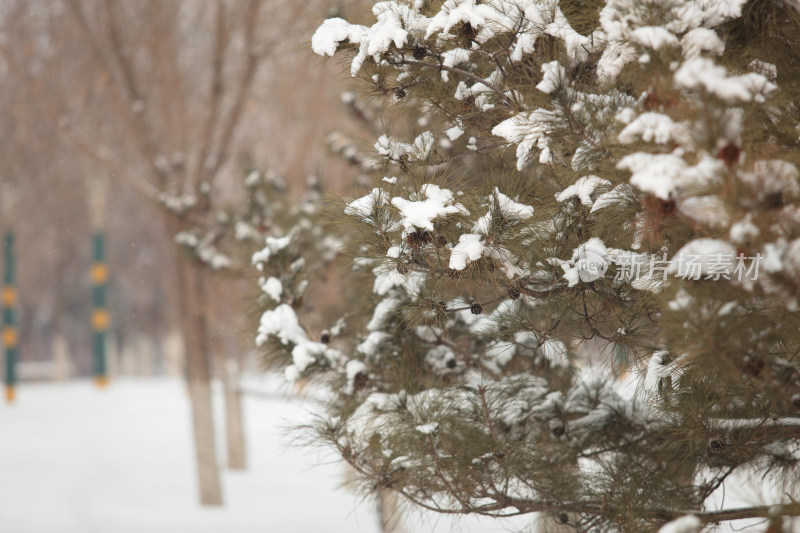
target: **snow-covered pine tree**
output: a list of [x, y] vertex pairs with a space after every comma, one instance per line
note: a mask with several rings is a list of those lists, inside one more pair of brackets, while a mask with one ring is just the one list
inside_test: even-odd
[[[359, 473], [365, 489], [392, 489], [420, 506], [443, 512], [504, 516], [540, 512], [580, 531], [656, 531], [690, 531], [736, 519], [764, 518], [776, 532], [800, 514], [797, 491], [800, 450], [800, 186], [800, 5], [794, 0], [397, 0], [376, 2], [365, 26], [337, 18], [326, 20], [312, 37], [313, 51], [321, 55], [349, 54], [352, 75], [362, 77], [424, 130], [407, 143], [385, 134], [374, 144], [387, 169], [367, 193], [345, 205], [342, 216], [358, 230], [348, 233], [354, 272], [347, 294], [364, 294], [339, 336], [318, 335], [303, 327], [290, 303], [275, 301], [261, 318], [258, 341], [286, 354], [288, 378], [318, 374], [331, 385], [332, 398], [316, 430]], [[743, 472], [757, 473], [780, 494], [774, 503], [725, 510], [712, 499], [724, 481]], [[255, 261], [269, 264], [290, 248], [273, 240]], [[636, 387], [622, 387], [619, 372], [629, 370]]]

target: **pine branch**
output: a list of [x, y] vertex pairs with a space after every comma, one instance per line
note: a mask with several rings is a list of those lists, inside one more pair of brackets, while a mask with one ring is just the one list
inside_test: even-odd
[[403, 58], [398, 64], [414, 65], [436, 70], [444, 70], [458, 75], [477, 83], [483, 84], [491, 90], [511, 108], [516, 108], [516, 104], [514, 100], [493, 84], [467, 71], [440, 63], [439, 65], [433, 65], [427, 62], [414, 60]]

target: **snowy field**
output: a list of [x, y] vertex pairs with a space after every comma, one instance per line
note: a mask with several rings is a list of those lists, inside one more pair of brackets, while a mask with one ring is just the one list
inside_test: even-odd
[[[179, 379], [116, 380], [108, 389], [98, 390], [88, 381], [59, 384], [37, 384], [20, 387], [16, 405], [0, 404], [0, 533], [181, 533], [185, 532], [286, 533], [379, 533], [373, 505], [341, 487], [345, 469], [328, 458], [304, 449], [290, 448], [286, 428], [307, 419], [307, 408], [300, 402], [286, 402], [270, 396], [248, 396], [244, 402], [250, 469], [243, 473], [223, 472], [225, 508], [203, 510], [197, 504], [188, 399]], [[406, 533], [461, 531], [471, 533], [522, 531], [533, 519], [502, 522], [469, 518], [456, 521], [429, 514], [407, 518]], [[221, 404], [217, 424], [222, 428]]]

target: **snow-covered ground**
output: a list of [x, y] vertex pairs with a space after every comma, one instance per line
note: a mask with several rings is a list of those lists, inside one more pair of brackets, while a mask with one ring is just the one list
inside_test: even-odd
[[[120, 379], [103, 391], [84, 381], [56, 384], [25, 385], [19, 389], [16, 405], [0, 404], [0, 531], [11, 533], [181, 533], [185, 532], [288, 533], [378, 533], [377, 520], [372, 504], [342, 487], [345, 469], [331, 457], [290, 446], [287, 429], [308, 417], [304, 403], [283, 401], [273, 396], [247, 396], [244, 404], [250, 467], [245, 473], [223, 473], [225, 507], [205, 510], [197, 505], [188, 398], [179, 379]], [[532, 519], [499, 522], [469, 518], [455, 521], [426, 513], [408, 518], [407, 533], [461, 531], [471, 533], [521, 531]], [[221, 411], [216, 423], [222, 425]]]

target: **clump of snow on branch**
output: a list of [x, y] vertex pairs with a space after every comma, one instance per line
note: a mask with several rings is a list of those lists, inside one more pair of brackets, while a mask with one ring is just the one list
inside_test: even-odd
[[554, 112], [544, 109], [537, 109], [530, 113], [522, 113], [501, 122], [492, 129], [492, 134], [503, 138], [510, 143], [517, 144], [516, 154], [517, 158], [517, 169], [522, 170], [531, 159], [534, 148], [539, 150], [538, 162], [543, 163], [548, 163], [552, 161], [550, 133], [557, 118]]
[[354, 25], [341, 18], [332, 18], [324, 21], [322, 25], [318, 28], [312, 37], [312, 49], [316, 54], [321, 55], [333, 56], [336, 51], [338, 44], [344, 41], [348, 41], [354, 44], [359, 44], [362, 36], [366, 28], [359, 25]]
[[677, 37], [665, 28], [658, 26], [645, 26], [634, 29], [631, 33], [631, 40], [639, 45], [656, 50], [666, 46], [675, 46], [679, 43]]
[[391, 160], [398, 161], [403, 157], [407, 157], [412, 161], [423, 161], [430, 155], [435, 143], [435, 139], [432, 133], [428, 131], [417, 136], [413, 143], [405, 143], [393, 140], [386, 135], [382, 135], [374, 145], [377, 152]]
[[695, 515], [685, 515], [666, 524], [660, 528], [658, 533], [698, 533], [703, 525], [702, 521]]
[[482, 236], [475, 234], [462, 234], [459, 238], [459, 242], [452, 249], [449, 262], [449, 268], [456, 270], [464, 270], [469, 263], [476, 261], [482, 256], [485, 247], [482, 241]]
[[553, 61], [542, 65], [543, 79], [536, 87], [539, 90], [547, 94], [553, 93], [555, 91], [560, 87], [566, 77], [566, 73], [564, 67], [560, 65], [558, 61]]
[[433, 184], [426, 184], [421, 187], [419, 192], [412, 194], [410, 200], [399, 196], [392, 198], [391, 203], [399, 210], [404, 234], [413, 233], [419, 230], [434, 231], [433, 221], [437, 218], [455, 214], [470, 215], [463, 205], [454, 201], [454, 195], [452, 191]]
[[591, 282], [603, 277], [610, 264], [609, 257], [609, 250], [599, 238], [592, 238], [574, 250], [572, 257], [569, 261], [558, 261], [564, 272], [563, 277], [568, 282], [568, 286], [572, 287], [576, 285], [580, 282]]
[[272, 276], [262, 282], [261, 287], [263, 292], [270, 296], [270, 298], [276, 302], [280, 302], [283, 291], [283, 283], [277, 278]]
[[365, 220], [371, 221], [376, 208], [387, 204], [389, 200], [389, 194], [379, 188], [373, 188], [371, 192], [347, 204], [344, 211], [345, 214], [358, 217]]
[[281, 304], [274, 309], [266, 311], [262, 314], [255, 345], [259, 346], [263, 345], [271, 335], [275, 336], [284, 344], [301, 344], [307, 342], [308, 338], [304, 330], [300, 325], [294, 309], [290, 306], [286, 304]]
[[276, 254], [287, 247], [291, 241], [291, 236], [277, 237], [273, 237], [271, 236], [266, 238], [266, 246], [261, 250], [253, 254], [252, 259], [252, 263], [256, 265], [267, 262]]
[[737, 252], [735, 247], [729, 243], [720, 239], [703, 238], [693, 240], [682, 247], [672, 258], [668, 272], [677, 276], [691, 277], [696, 276], [723, 275], [730, 276], [735, 268]]
[[618, 136], [618, 140], [624, 144], [630, 144], [639, 139], [645, 142], [654, 142], [662, 145], [672, 142], [682, 144], [688, 140], [688, 134], [685, 130], [684, 126], [677, 124], [668, 116], [660, 113], [652, 112], [647, 112], [638, 116], [623, 129]]
[[610, 187], [612, 182], [594, 175], [588, 175], [580, 178], [574, 183], [556, 195], [557, 201], [564, 202], [572, 198], [578, 198], [582, 205], [591, 207], [593, 204], [592, 196], [597, 190]]
[[715, 63], [710, 59], [701, 57], [695, 57], [684, 62], [674, 75], [677, 86], [688, 89], [696, 89], [703, 88], [708, 92], [724, 100], [731, 101], [738, 100], [748, 102], [752, 100], [763, 102], [766, 95], [778, 88], [761, 74], [749, 73], [736, 76], [730, 76], [724, 67]]

